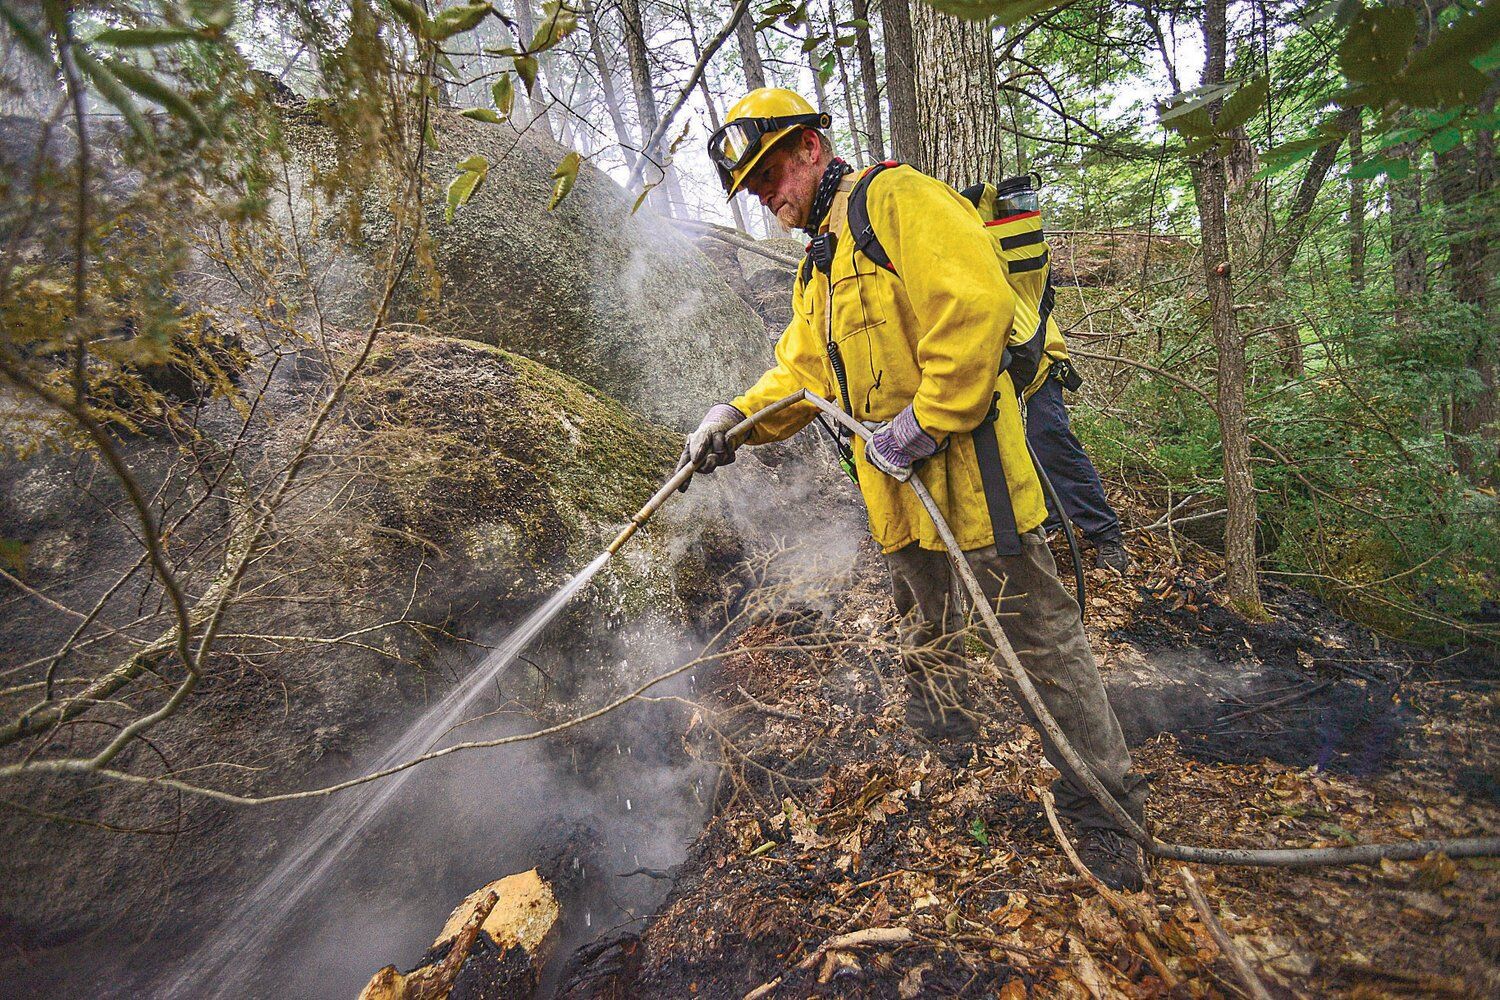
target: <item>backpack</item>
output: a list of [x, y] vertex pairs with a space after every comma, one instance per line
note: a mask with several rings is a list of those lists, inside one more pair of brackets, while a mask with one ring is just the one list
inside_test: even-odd
[[[982, 183], [966, 188], [960, 193], [976, 207], [994, 242], [1015, 300], [1015, 313], [1002, 370], [1010, 371], [1016, 393], [1024, 398], [1040, 384], [1046, 364], [1067, 358], [1062, 333], [1052, 315], [1056, 297], [1050, 276], [1050, 255], [1038, 208], [1034, 174], [1005, 179], [998, 184]], [[900, 164], [887, 160], [866, 171], [851, 190], [847, 204], [847, 230], [859, 251], [876, 265], [897, 272], [874, 231], [866, 208], [869, 183], [883, 170]]]

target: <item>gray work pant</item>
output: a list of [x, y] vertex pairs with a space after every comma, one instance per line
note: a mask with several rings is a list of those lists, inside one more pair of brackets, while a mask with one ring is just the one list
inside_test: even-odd
[[[999, 556], [993, 546], [964, 553], [997, 613], [1004, 632], [1063, 733], [1105, 786], [1138, 822], [1142, 821], [1146, 789], [1145, 777], [1131, 771], [1131, 759], [1083, 629], [1078, 605], [1058, 579], [1055, 563], [1040, 529], [1022, 535], [1020, 555]], [[886, 556], [900, 625], [903, 665], [908, 672], [909, 688], [926, 686], [933, 703], [950, 710], [973, 709], [963, 677], [961, 585], [953, 577], [946, 553], [922, 549], [914, 543]], [[1059, 809], [1079, 829], [1117, 827], [1061, 759], [1050, 739], [1041, 733], [1046, 759], [1064, 776], [1052, 786]], [[1008, 686], [1034, 725], [1035, 717], [1001, 664]], [[991, 646], [987, 631], [980, 629], [977, 636]]]

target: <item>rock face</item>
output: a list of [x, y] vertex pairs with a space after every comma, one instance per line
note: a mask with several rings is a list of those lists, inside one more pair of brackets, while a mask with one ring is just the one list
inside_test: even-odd
[[[569, 196], [549, 212], [550, 173], [566, 151], [548, 140], [442, 112], [433, 121], [439, 149], [431, 154], [428, 222], [434, 238], [431, 274], [417, 268], [398, 296], [393, 319], [417, 322], [448, 335], [495, 344], [578, 378], [659, 421], [682, 429], [694, 424], [708, 404], [732, 397], [763, 371], [771, 358], [771, 347], [753, 310], [725, 284], [691, 243], [646, 210], [632, 216], [630, 199], [611, 178], [585, 163]], [[312, 111], [286, 110], [286, 135], [304, 170], [329, 167], [331, 136]], [[477, 153], [490, 161], [488, 177], [451, 224], [443, 220], [443, 190], [461, 159]], [[361, 269], [348, 269], [324, 291], [338, 319], [356, 326], [369, 314], [370, 288]], [[392, 223], [384, 207], [366, 203], [353, 248], [382, 246]]]
[[[373, 629], [350, 645], [225, 639], [204, 683], [184, 711], [151, 731], [151, 742], [120, 757], [119, 766], [140, 773], [200, 773], [204, 784], [246, 795], [348, 778], [388, 730], [419, 714], [424, 688], [432, 698], [476, 658], [473, 646], [452, 643], [532, 608], [594, 554], [672, 469], [679, 439], [588, 386], [521, 357], [478, 343], [391, 333], [350, 391], [348, 420], [330, 437], [330, 459], [279, 522], [282, 540], [242, 584], [256, 596], [225, 620], [226, 635], [335, 636]], [[92, 825], [48, 824], [15, 810], [0, 811], [0, 833], [15, 847], [1, 863], [0, 935], [34, 957], [92, 934], [102, 952], [93, 960], [66, 959], [76, 976], [110, 968], [137, 933], [163, 920], [214, 923], [195, 898], [265, 872], [294, 815], [268, 810], [229, 810], [172, 794], [103, 783], [80, 800], [77, 782], [57, 779], [13, 790], [35, 810], [79, 818]], [[21, 460], [0, 456], [0, 536], [25, 548], [24, 580], [60, 606], [90, 608], [137, 557], [117, 485], [90, 454], [63, 450]], [[681, 619], [682, 600], [702, 573], [685, 579], [648, 533], [639, 538], [641, 558], [612, 565], [539, 640], [527, 660], [556, 681], [551, 697], [569, 696], [569, 663], [632, 621]], [[280, 374], [260, 404], [267, 426], [257, 428], [242, 448], [248, 479], [279, 466], [308, 403], [326, 390], [315, 364]], [[10, 610], [0, 624], [0, 655], [8, 664], [44, 659], [75, 626], [77, 620], [0, 582]], [[148, 613], [141, 623], [64, 661], [57, 675], [62, 690], [84, 671], [94, 676], [165, 624]], [[125, 455], [150, 495], [181, 481], [173, 446], [147, 438], [124, 441]], [[133, 714], [106, 704], [61, 730], [45, 753], [88, 753]], [[102, 606], [106, 622], [128, 622], [159, 606], [150, 582], [135, 576]], [[224, 507], [211, 499], [171, 542], [179, 555], [222, 530]], [[140, 710], [161, 703], [162, 684], [148, 677], [113, 697]], [[21, 974], [21, 981], [55, 996], [61, 962], [43, 958]], [[203, 416], [204, 427], [228, 434], [236, 413], [223, 404]], [[36, 699], [24, 689], [0, 705], [8, 721]], [[84, 878], [106, 880], [109, 892], [73, 893], [62, 888]], [[7, 763], [37, 747], [25, 740], [0, 752]], [[155, 835], [185, 822], [187, 841]]]

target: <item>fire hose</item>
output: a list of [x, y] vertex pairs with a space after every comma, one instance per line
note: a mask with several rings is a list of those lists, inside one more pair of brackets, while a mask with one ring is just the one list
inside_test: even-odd
[[[1146, 853], [1159, 858], [1204, 864], [1278, 867], [1333, 866], [1376, 862], [1382, 859], [1415, 860], [1437, 851], [1453, 858], [1500, 856], [1500, 837], [1430, 839], [1345, 847], [1251, 849], [1202, 847], [1162, 842], [1134, 820], [1112, 795], [1063, 733], [1019, 660], [981, 586], [933, 498], [918, 476], [914, 475], [907, 481], [933, 522], [954, 567], [990, 635], [996, 655], [1027, 704], [1039, 729], [1043, 730], [1070, 771], [1125, 834], [1138, 843]], [[866, 441], [873, 432], [833, 403], [808, 390], [800, 390], [756, 412], [730, 430], [728, 437], [738, 443], [764, 418], [801, 402], [810, 404]], [[654, 494], [607, 548], [613, 556], [696, 470], [685, 464]]]

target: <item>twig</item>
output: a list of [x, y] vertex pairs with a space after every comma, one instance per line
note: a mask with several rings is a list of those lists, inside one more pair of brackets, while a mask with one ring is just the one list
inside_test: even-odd
[[748, 701], [754, 708], [765, 714], [784, 719], [795, 721], [806, 721], [806, 716], [795, 712], [779, 709], [761, 702], [746, 690], [743, 686], [736, 684], [736, 691]]
[[1216, 720], [1214, 724], [1216, 726], [1241, 718], [1259, 713], [1307, 698], [1331, 686], [1333, 681], [1324, 681], [1282, 697], [1232, 713]]
[[1249, 995], [1255, 1000], [1272, 1000], [1258, 976], [1217, 919], [1209, 902], [1202, 892], [1189, 868], [1183, 867], [1178, 869], [1177, 874], [1190, 900], [1198, 912], [1213, 939], [1229, 962]]
[[[872, 946], [887, 947], [908, 943], [912, 938], [912, 931], [903, 927], [871, 928], [832, 936], [798, 962], [795, 969], [804, 971], [810, 969], [825, 954], [830, 951]], [[783, 974], [745, 994], [744, 1000], [758, 1000], [771, 994], [786, 979]]]
[[1083, 864], [1062, 828], [1056, 813], [1052, 793], [1046, 789], [1037, 787], [1050, 826], [1065, 855], [1072, 866], [1099, 894], [1114, 911], [1124, 928], [1143, 951], [1152, 967], [1168, 989], [1176, 988], [1178, 981], [1144, 931], [1151, 923], [1149, 917], [1137, 906], [1126, 900], [1105, 884]]

